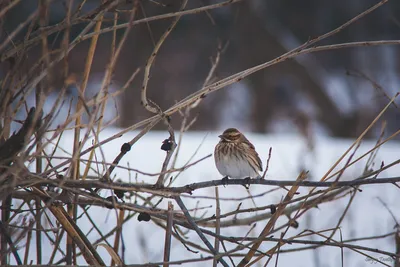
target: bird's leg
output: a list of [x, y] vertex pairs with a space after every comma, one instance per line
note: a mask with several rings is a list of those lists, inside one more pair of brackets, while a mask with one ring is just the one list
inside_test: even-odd
[[222, 185], [225, 187], [228, 183], [228, 176], [225, 176], [222, 180]]
[[250, 185], [250, 179], [252, 178], [248, 177], [245, 177], [243, 181], [244, 181], [243, 186], [247, 189], [249, 189]]

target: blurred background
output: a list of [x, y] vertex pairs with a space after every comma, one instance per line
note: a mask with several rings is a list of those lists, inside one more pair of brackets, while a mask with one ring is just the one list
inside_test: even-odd
[[[362, 132], [399, 88], [400, 55], [398, 46], [378, 46], [374, 47], [359, 47], [313, 53], [280, 63], [251, 75], [240, 82], [207, 96], [191, 116], [198, 118], [191, 130], [218, 130], [232, 126], [248, 131], [260, 133], [290, 133], [297, 132], [305, 135], [322, 134], [337, 137], [355, 137]], [[214, 81], [275, 58], [309, 40], [334, 29], [378, 2], [371, 0], [355, 1], [339, 0], [335, 1], [305, 0], [244, 0], [237, 3], [205, 12], [183, 16], [161, 48], [152, 69], [148, 90], [148, 97], [164, 109], [201, 88], [211, 67], [211, 57], [215, 57], [220, 48], [222, 53]], [[140, 105], [140, 90], [143, 79], [143, 69], [157, 41], [171, 23], [172, 19], [163, 19], [137, 25], [132, 29], [113, 74], [111, 91], [119, 89], [124, 85], [136, 68], [140, 67], [141, 71], [127, 90], [110, 104], [106, 113], [109, 121], [118, 116], [116, 126], [127, 127], [152, 115]], [[391, 1], [337, 34], [318, 44], [333, 44], [357, 41], [400, 39], [400, 1]], [[68, 79], [63, 78], [61, 63], [52, 70], [51, 77], [48, 81], [50, 100], [67, 82], [67, 98], [77, 99], [90, 39], [78, 44], [69, 54]], [[28, 72], [41, 57], [41, 42], [30, 47], [27, 54], [8, 56], [7, 52], [22, 41], [27, 31], [32, 29], [32, 36], [40, 34], [40, 27], [31, 29], [24, 28], [6, 47], [1, 48], [0, 79], [10, 70], [17, 59], [23, 62], [18, 69], [22, 73]], [[97, 93], [110, 57], [112, 31], [100, 36], [85, 97], [90, 98]], [[16, 5], [6, 12], [0, 22], [0, 39], [1, 43], [38, 8], [38, 1], [15, 1]], [[140, 1], [136, 20], [179, 10], [181, 1], [170, 0], [166, 1]], [[55, 25], [63, 21], [66, 15], [66, 3], [62, 1], [49, 1], [46, 25]], [[122, 4], [114, 11], [106, 14], [103, 28], [112, 26], [114, 15], [118, 14], [118, 23], [128, 23], [132, 1], [126, 1], [126, 10]], [[388, 123], [389, 131], [397, 130], [400, 123], [398, 109], [392, 106], [384, 116]], [[54, 33], [48, 39], [50, 47], [54, 52], [61, 47], [62, 34]], [[211, 0], [193, 1], [189, 0], [186, 10], [219, 2]], [[73, 25], [71, 29], [71, 40], [79, 34], [88, 22], [82, 19], [82, 23]], [[98, 1], [88, 0], [82, 7], [82, 13], [89, 12], [98, 6]], [[182, 118], [178, 113], [172, 117], [172, 125], [179, 126]], [[0, 4], [0, 10], [11, 4], [12, 0], [2, 0]], [[370, 132], [369, 137], [377, 136], [380, 127]], [[122, 37], [124, 29], [117, 30], [118, 38]], [[155, 129], [165, 129], [165, 125], [159, 124]], [[74, 1], [74, 9], [83, 1]], [[65, 113], [69, 108], [67, 100], [64, 106]], [[31, 100], [33, 106], [34, 100], [33, 94]]]

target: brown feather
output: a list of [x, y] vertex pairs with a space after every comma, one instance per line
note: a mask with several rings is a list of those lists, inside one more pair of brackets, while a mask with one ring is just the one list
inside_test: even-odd
[[233, 157], [232, 160], [240, 160], [247, 161], [253, 170], [258, 173], [263, 171], [262, 162], [254, 146], [241, 132], [234, 128], [228, 128], [218, 137], [222, 138], [215, 148], [214, 155], [216, 163], [222, 160], [224, 156]]

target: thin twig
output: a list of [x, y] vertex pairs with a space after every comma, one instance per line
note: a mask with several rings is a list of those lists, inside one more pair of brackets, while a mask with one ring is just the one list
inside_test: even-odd
[[269, 168], [269, 164], [271, 157], [272, 151], [272, 147], [270, 147], [267, 160], [265, 170], [263, 174], [261, 179], [265, 179], [265, 176]]
[[[146, 109], [152, 113], [156, 114], [160, 111], [159, 110], [158, 108], [151, 105], [150, 104], [147, 98], [147, 89], [148, 83], [150, 79], [150, 72], [151, 68], [160, 48], [168, 36], [175, 27], [179, 20], [180, 20], [181, 16], [177, 15], [173, 20], [171, 24], [168, 28], [160, 38], [160, 39], [155, 46], [151, 55], [147, 62], [145, 69], [144, 77], [142, 85], [141, 94], [141, 103], [145, 108]], [[183, 0], [180, 10], [181, 11], [183, 11], [187, 4], [188, 0]]]
[[[216, 215], [215, 213], [216, 219], [216, 227], [215, 231], [217, 237], [218, 236], [220, 235], [220, 214], [221, 210], [220, 207], [219, 196], [218, 187], [215, 187], [216, 206]], [[215, 238], [214, 247], [217, 253], [219, 253], [219, 240], [216, 236]], [[214, 258], [213, 263], [213, 267], [216, 267], [218, 263], [218, 259]]]

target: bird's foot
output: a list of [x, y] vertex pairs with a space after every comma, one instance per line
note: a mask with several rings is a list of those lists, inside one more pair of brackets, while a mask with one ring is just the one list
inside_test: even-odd
[[225, 176], [222, 180], [222, 185], [225, 187], [228, 183], [228, 176]]
[[243, 186], [247, 189], [249, 189], [250, 185], [250, 179], [252, 178], [248, 177], [246, 178], [244, 178], [243, 181]]

